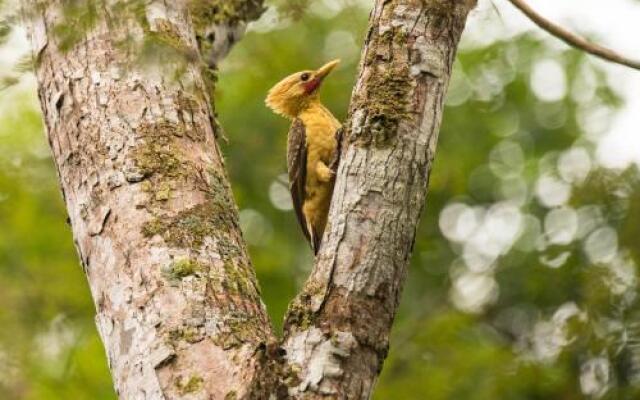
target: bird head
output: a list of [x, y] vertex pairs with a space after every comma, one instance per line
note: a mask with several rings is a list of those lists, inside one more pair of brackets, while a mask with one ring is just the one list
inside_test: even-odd
[[269, 90], [265, 103], [273, 111], [277, 114], [293, 119], [302, 111], [314, 100], [318, 99], [318, 91], [325, 77], [339, 64], [340, 60], [336, 59], [324, 65], [316, 70], [310, 70], [298, 72], [290, 75], [279, 82]]

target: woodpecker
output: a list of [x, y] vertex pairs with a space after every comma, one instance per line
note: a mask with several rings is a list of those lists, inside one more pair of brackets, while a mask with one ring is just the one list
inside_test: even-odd
[[341, 133], [341, 125], [328, 109], [321, 103], [318, 92], [325, 77], [339, 64], [340, 60], [334, 60], [315, 70], [308, 70], [295, 73], [286, 77], [269, 90], [265, 103], [274, 113], [292, 120], [288, 134], [287, 153], [287, 165], [290, 190], [295, 213], [304, 235], [311, 245], [314, 254], [318, 253], [326, 223], [335, 180], [335, 173], [338, 162]]

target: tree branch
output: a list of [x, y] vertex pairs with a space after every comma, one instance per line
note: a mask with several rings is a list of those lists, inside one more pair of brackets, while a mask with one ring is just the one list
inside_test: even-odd
[[359, 77], [353, 93], [342, 153], [326, 231], [314, 268], [301, 293], [290, 306], [285, 323], [284, 347], [289, 368], [296, 376], [288, 393], [295, 399], [321, 399], [327, 397], [345, 399], [369, 399], [387, 353], [389, 332], [395, 315], [413, 246], [416, 228], [423, 207], [443, 109], [443, 103], [457, 47], [467, 16], [475, 1], [453, 0], [376, 0], [361, 60]]
[[202, 57], [210, 68], [215, 68], [219, 62], [225, 57], [232, 47], [243, 35], [248, 23], [258, 18], [264, 12], [263, 0], [187, 0], [194, 28]]
[[640, 61], [629, 58], [603, 46], [590, 42], [584, 38], [575, 34], [552, 22], [539, 14], [534, 10], [523, 0], [508, 0], [538, 26], [552, 35], [571, 46], [582, 50], [590, 54], [605, 60], [635, 69], [640, 70]]

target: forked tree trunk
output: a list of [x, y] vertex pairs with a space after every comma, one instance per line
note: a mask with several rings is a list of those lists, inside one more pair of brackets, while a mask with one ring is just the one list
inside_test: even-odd
[[[97, 309], [96, 323], [106, 349], [117, 393], [123, 399], [225, 399], [317, 398], [368, 399], [388, 348], [388, 337], [414, 240], [414, 235], [424, 200], [442, 112], [443, 100], [460, 34], [475, 0], [376, 0], [362, 58], [360, 76], [354, 92], [328, 229], [311, 277], [288, 311], [285, 336], [279, 344], [274, 338], [238, 223], [238, 215], [215, 139], [217, 129], [210, 101], [211, 78], [205, 64], [215, 65], [242, 32], [246, 21], [256, 18], [262, 10], [261, 0], [198, 0], [145, 3], [143, 15], [122, 7], [123, 2], [92, 2], [98, 18], [67, 51], [59, 27], [66, 22], [59, 0], [35, 6], [28, 16], [42, 110], [75, 241]], [[188, 62], [178, 81], [167, 79], [158, 68], [141, 68], [126, 40], [143, 40], [148, 34], [184, 54]]]

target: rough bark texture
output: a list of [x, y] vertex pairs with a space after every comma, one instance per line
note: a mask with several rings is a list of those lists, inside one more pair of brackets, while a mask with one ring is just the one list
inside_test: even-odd
[[287, 361], [296, 375], [298, 384], [290, 389], [290, 394], [297, 399], [337, 398], [342, 399], [368, 399], [388, 350], [388, 338], [413, 245], [416, 227], [424, 204], [430, 169], [435, 152], [444, 99], [458, 42], [468, 14], [476, 0], [378, 0], [372, 13], [357, 83], [353, 93], [346, 135], [327, 227], [322, 246], [311, 275], [302, 292], [290, 308], [285, 326]]
[[[218, 128], [210, 99], [216, 63], [243, 31], [245, 22], [258, 16], [263, 9], [261, 0], [186, 0], [175, 2], [144, 2], [143, 15], [128, 19], [114, 14], [119, 8], [99, 3], [96, 22], [71, 47], [60, 38], [61, 0], [36, 9], [29, 21], [42, 109], [76, 244], [97, 308], [96, 322], [106, 348], [116, 388], [121, 399], [369, 399], [388, 349], [388, 337], [414, 241], [415, 231], [424, 201], [438, 134], [444, 98], [459, 37], [475, 0], [376, 0], [352, 102], [327, 230], [311, 276], [288, 312], [281, 349], [274, 337], [238, 225], [238, 216], [215, 139]], [[144, 39], [148, 35], [165, 44], [188, 60], [177, 81], [165, 78], [166, 74], [136, 66], [125, 38]]]
[[187, 54], [198, 54], [196, 37], [184, 2], [145, 3], [143, 24], [130, 16], [125, 20], [110, 3], [97, 10], [98, 20], [65, 52], [59, 30], [66, 17], [60, 2], [50, 1], [31, 16], [30, 31], [37, 67], [40, 102], [75, 241], [97, 308], [96, 324], [105, 345], [117, 393], [121, 399], [218, 399], [243, 397], [254, 388], [264, 346], [271, 339], [270, 325], [238, 225], [238, 216], [214, 136], [209, 99], [199, 60], [193, 56], [179, 80], [166, 79], [164, 74], [137, 66], [123, 41], [125, 34], [142, 41], [147, 34]]

